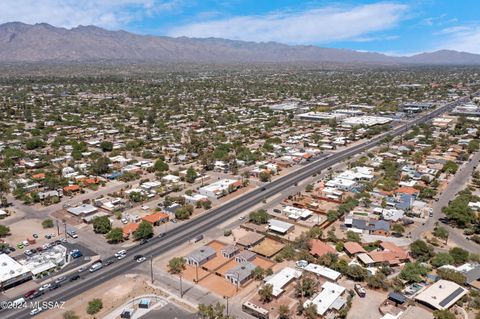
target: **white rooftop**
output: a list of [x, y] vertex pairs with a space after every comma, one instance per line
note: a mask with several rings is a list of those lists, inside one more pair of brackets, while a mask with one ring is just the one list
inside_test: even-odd
[[273, 296], [278, 297], [283, 291], [283, 287], [285, 286], [293, 280], [301, 277], [302, 273], [299, 271], [289, 267], [285, 267], [279, 272], [269, 277], [265, 278], [265, 284], [270, 284], [273, 288]]
[[322, 286], [323, 290], [312, 300], [308, 300], [304, 303], [304, 307], [307, 307], [311, 303], [315, 304], [317, 308], [317, 313], [322, 316], [329, 310], [338, 298], [342, 295], [345, 290], [345, 288], [334, 283], [329, 282], [325, 282]]

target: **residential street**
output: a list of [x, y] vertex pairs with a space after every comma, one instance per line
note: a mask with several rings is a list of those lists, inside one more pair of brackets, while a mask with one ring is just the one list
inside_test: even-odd
[[[470, 177], [474, 169], [480, 161], [480, 152], [476, 152], [470, 161], [463, 165], [447, 186], [445, 190], [440, 194], [438, 201], [433, 203], [433, 217], [431, 217], [422, 225], [412, 231], [411, 235], [413, 240], [419, 239], [424, 232], [433, 230], [435, 224], [440, 218], [445, 216], [442, 212], [442, 207], [447, 206], [449, 201], [455, 198], [455, 195], [464, 188]], [[453, 242], [460, 247], [475, 253], [480, 253], [480, 245], [466, 239], [462, 232], [462, 230], [453, 228], [447, 225], [442, 225], [449, 230], [449, 241]]]

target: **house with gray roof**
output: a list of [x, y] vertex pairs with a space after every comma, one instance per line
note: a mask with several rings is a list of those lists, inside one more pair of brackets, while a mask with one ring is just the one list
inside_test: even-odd
[[226, 258], [231, 258], [236, 255], [239, 251], [239, 247], [235, 245], [228, 245], [221, 249], [221, 254]]
[[187, 264], [191, 265], [200, 266], [210, 260], [216, 257], [216, 252], [212, 247], [208, 246], [203, 246], [191, 252], [189, 255], [185, 256], [185, 258], [187, 262]]
[[228, 270], [225, 274], [225, 278], [230, 282], [235, 285], [241, 286], [244, 284], [253, 277], [252, 272], [256, 267], [255, 265], [249, 262], [248, 262], [241, 264], [234, 267]]
[[235, 261], [241, 264], [249, 262], [256, 258], [256, 253], [253, 252], [248, 250], [244, 250], [236, 256], [235, 257]]

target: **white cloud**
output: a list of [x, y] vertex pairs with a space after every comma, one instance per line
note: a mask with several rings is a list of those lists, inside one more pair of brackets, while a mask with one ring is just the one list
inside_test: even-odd
[[337, 6], [331, 6], [299, 12], [270, 13], [262, 16], [242, 16], [191, 23], [171, 29], [168, 34], [172, 36], [213, 37], [255, 41], [274, 41], [293, 44], [302, 43], [326, 43], [335, 41], [353, 39], [363, 37], [374, 32], [381, 31], [394, 27], [403, 17], [408, 8], [406, 5], [391, 3], [376, 3], [378, 4], [362, 5], [353, 7]]
[[478, 24], [476, 25], [461, 25], [453, 27], [443, 29], [441, 33], [444, 35], [444, 39], [437, 48], [440, 49], [448, 49], [467, 52], [480, 54], [480, 25]]
[[108, 28], [117, 28], [125, 25], [135, 20], [164, 11], [172, 10], [178, 6], [181, 0], [0, 0], [0, 23], [15, 21], [19, 21], [32, 24], [34, 23], [45, 22], [57, 26], [70, 28], [80, 25], [95, 25]]

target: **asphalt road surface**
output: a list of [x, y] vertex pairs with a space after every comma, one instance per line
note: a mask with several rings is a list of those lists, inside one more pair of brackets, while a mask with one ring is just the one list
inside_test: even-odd
[[[326, 157], [318, 157], [310, 163], [292, 173], [252, 191], [202, 215], [167, 232], [163, 238], [154, 238], [147, 244], [140, 246], [136, 246], [128, 250], [127, 258], [116, 262], [112, 265], [92, 273], [85, 273], [82, 279], [72, 282], [65, 282], [63, 286], [38, 298], [38, 301], [67, 301], [119, 275], [129, 272], [137, 264], [132, 259], [133, 255], [140, 254], [150, 257], [158, 256], [187, 242], [198, 235], [202, 234], [212, 228], [223, 223], [231, 218], [260, 203], [265, 199], [277, 194], [309, 177], [342, 161], [353, 155], [360, 153], [381, 143], [386, 136], [396, 136], [404, 133], [413, 125], [426, 122], [442, 113], [448, 111], [455, 106], [468, 100], [468, 98], [462, 98], [454, 102], [444, 105], [429, 113], [413, 119], [409, 123], [394, 128], [390, 131], [375, 137], [370, 140]], [[29, 318], [31, 309], [27, 307], [23, 309], [4, 309], [0, 314], [1, 319], [18, 319]]]
[[[456, 194], [464, 188], [470, 177], [474, 169], [478, 164], [480, 160], [480, 152], [476, 152], [469, 162], [465, 163], [448, 184], [444, 191], [440, 195], [437, 201], [433, 203], [433, 216], [428, 218], [428, 219], [424, 224], [413, 230], [411, 235], [413, 240], [420, 239], [422, 234], [427, 231], [433, 230], [435, 223], [441, 218], [446, 216], [442, 212], [442, 208], [448, 205], [449, 201], [455, 198]], [[443, 225], [449, 232], [449, 238], [448, 240], [453, 242], [459, 246], [471, 252], [480, 253], [480, 245], [466, 239], [466, 237], [462, 234], [462, 230], [453, 228], [447, 225]]]

